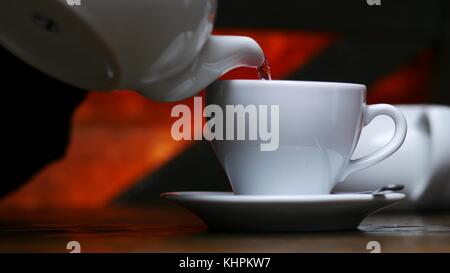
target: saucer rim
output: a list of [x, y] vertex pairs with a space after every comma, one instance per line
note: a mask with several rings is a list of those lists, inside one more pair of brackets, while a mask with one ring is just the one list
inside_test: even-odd
[[339, 194], [328, 194], [306, 195], [236, 195], [232, 192], [218, 191], [175, 191], [173, 192], [165, 192], [160, 194], [160, 197], [163, 198], [176, 201], [181, 200], [215, 202], [292, 202], [302, 202], [306, 203], [325, 202], [333, 202], [340, 201], [345, 202], [354, 201], [358, 202], [379, 201], [399, 201], [405, 199], [406, 195], [403, 193], [388, 193], [382, 196], [374, 196], [371, 194], [351, 193]]

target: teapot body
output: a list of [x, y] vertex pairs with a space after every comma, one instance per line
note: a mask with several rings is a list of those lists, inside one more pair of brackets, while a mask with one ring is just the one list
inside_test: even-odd
[[135, 90], [148, 89], [172, 79], [178, 74], [188, 69], [197, 57], [211, 34], [216, 8], [216, 0], [197, 0], [193, 1], [177, 0], [99, 0], [91, 1], [43, 0], [3, 0], [0, 12], [0, 43], [17, 56], [37, 69], [59, 80], [80, 88], [92, 90], [134, 89]]

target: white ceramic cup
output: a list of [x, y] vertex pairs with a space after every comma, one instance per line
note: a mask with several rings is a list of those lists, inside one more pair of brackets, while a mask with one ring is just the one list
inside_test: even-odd
[[[366, 105], [366, 86], [358, 84], [322, 82], [291, 81], [232, 80], [230, 81], [217, 81], [207, 88], [206, 105], [217, 104], [223, 109], [228, 105], [268, 105], [279, 105], [279, 147], [273, 151], [261, 151], [262, 140], [212, 140], [212, 146], [228, 177], [235, 194], [244, 195], [284, 195], [329, 194], [337, 183], [343, 181], [349, 174], [373, 165], [385, 159], [397, 151], [404, 141], [407, 130], [406, 120], [400, 111], [392, 105], [384, 104]], [[395, 123], [395, 133], [391, 140], [377, 151], [357, 159], [351, 159], [362, 129], [378, 115], [388, 115]], [[277, 122], [268, 117], [268, 123]], [[245, 122], [247, 133], [249, 128], [249, 123]]]

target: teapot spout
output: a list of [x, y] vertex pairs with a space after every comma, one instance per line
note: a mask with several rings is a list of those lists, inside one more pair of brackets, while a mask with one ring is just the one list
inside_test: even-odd
[[205, 69], [213, 71], [214, 70], [220, 76], [233, 69], [239, 67], [259, 67], [265, 60], [264, 52], [256, 41], [249, 37], [239, 36], [216, 36], [212, 35], [209, 39], [201, 56], [204, 60]]
[[265, 57], [263, 51], [256, 41], [248, 37], [236, 36], [221, 36], [211, 35], [192, 65], [169, 80], [164, 80], [164, 83], [154, 84], [145, 88], [140, 88], [140, 93], [149, 98], [161, 101], [175, 101], [184, 99], [193, 96], [227, 72], [238, 67], [258, 67], [263, 64]]

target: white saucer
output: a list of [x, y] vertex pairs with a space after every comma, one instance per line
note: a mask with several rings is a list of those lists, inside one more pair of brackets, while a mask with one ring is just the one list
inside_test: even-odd
[[231, 192], [169, 192], [161, 194], [161, 196], [189, 210], [201, 218], [211, 230], [232, 231], [310, 231], [343, 230], [357, 229], [362, 220], [371, 214], [397, 202], [405, 198], [403, 193], [390, 193], [383, 196], [375, 196], [368, 194], [341, 194], [319, 195], [263, 196], [235, 195]]

